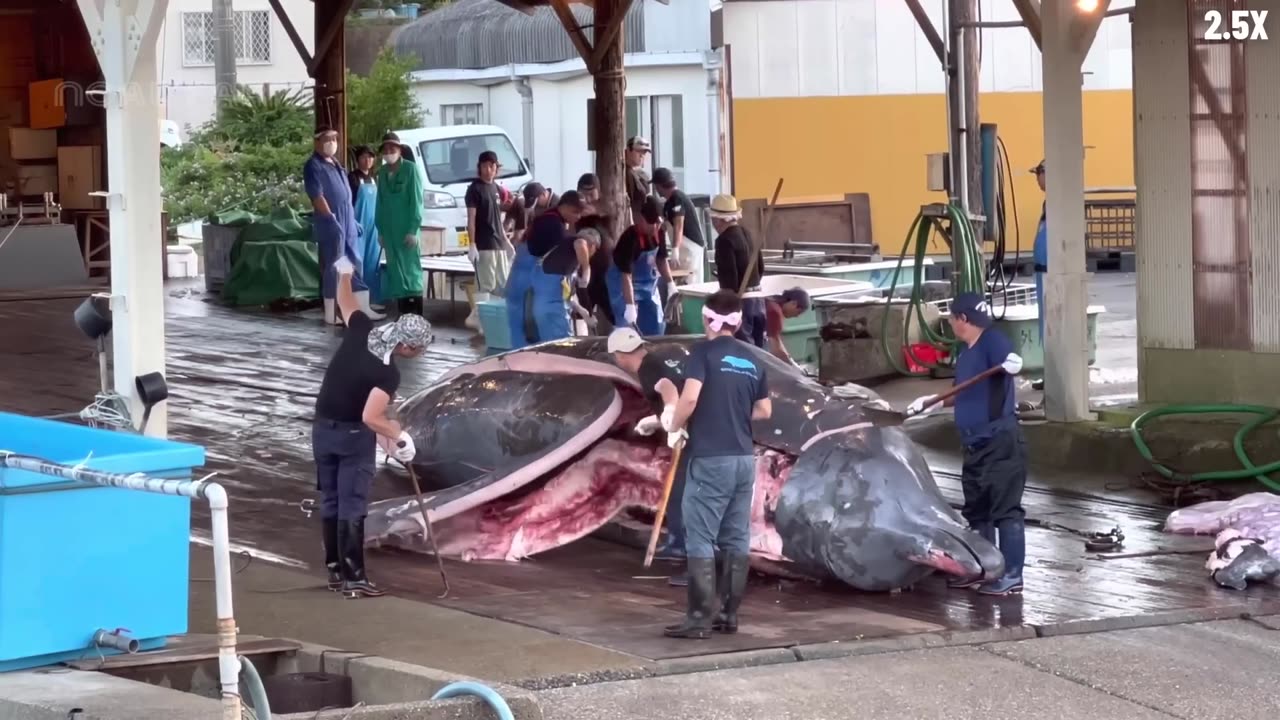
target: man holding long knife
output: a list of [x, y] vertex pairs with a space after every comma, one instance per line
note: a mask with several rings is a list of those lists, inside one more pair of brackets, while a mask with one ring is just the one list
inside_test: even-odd
[[[729, 633], [737, 632], [737, 612], [744, 594], [749, 569], [750, 525], [755, 469], [752, 421], [769, 419], [771, 411], [766, 371], [753, 360], [754, 354], [733, 336], [743, 322], [743, 301], [734, 291], [721, 289], [708, 298], [702, 312], [707, 339], [692, 346], [685, 368], [685, 380], [673, 413], [662, 419], [672, 448], [688, 442], [683, 451], [689, 458], [682, 504], [689, 581], [687, 614], [683, 623], [665, 628], [665, 635], [672, 638], [707, 639], [713, 631]], [[717, 579], [717, 548], [721, 555], [721, 574]]]

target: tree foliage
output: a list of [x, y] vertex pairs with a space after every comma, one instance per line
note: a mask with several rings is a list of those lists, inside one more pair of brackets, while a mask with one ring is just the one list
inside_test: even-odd
[[397, 55], [388, 47], [383, 49], [366, 78], [348, 72], [346, 82], [348, 105], [347, 127], [349, 146], [367, 144], [376, 147], [387, 130], [414, 128], [421, 125], [423, 112], [413, 93], [409, 75], [417, 63], [411, 58]]

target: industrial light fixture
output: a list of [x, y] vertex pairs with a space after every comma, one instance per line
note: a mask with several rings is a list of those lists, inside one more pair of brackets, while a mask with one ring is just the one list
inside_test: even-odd
[[1099, 0], [1076, 0], [1076, 6], [1078, 10], [1087, 13], [1095, 12], [1099, 6]]

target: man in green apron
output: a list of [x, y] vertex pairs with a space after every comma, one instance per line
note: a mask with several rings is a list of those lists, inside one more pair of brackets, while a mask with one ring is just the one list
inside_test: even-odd
[[386, 253], [386, 271], [382, 278], [382, 296], [388, 304], [396, 300], [400, 312], [422, 315], [424, 290], [419, 239], [423, 208], [423, 191], [421, 179], [414, 162], [402, 157], [402, 147], [396, 133], [386, 133], [382, 143], [383, 163], [378, 173], [375, 223]]

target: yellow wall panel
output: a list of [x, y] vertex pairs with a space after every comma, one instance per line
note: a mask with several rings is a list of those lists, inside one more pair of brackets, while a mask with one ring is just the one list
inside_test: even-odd
[[[769, 198], [779, 177], [785, 177], [783, 199], [863, 192], [870, 194], [873, 234], [885, 254], [897, 255], [920, 205], [943, 200], [942, 194], [926, 191], [926, 154], [946, 151], [945, 99], [942, 95], [888, 95], [752, 99], [734, 100], [734, 183], [739, 199]], [[1043, 101], [1041, 93], [984, 93], [978, 101], [982, 122], [995, 123], [1011, 159], [1022, 249], [1030, 253], [1043, 196], [1028, 170], [1043, 158]], [[1133, 98], [1129, 90], [1084, 92], [1084, 133], [1086, 186], [1133, 186]], [[1013, 211], [1008, 212], [1009, 252], [1014, 250]]]

